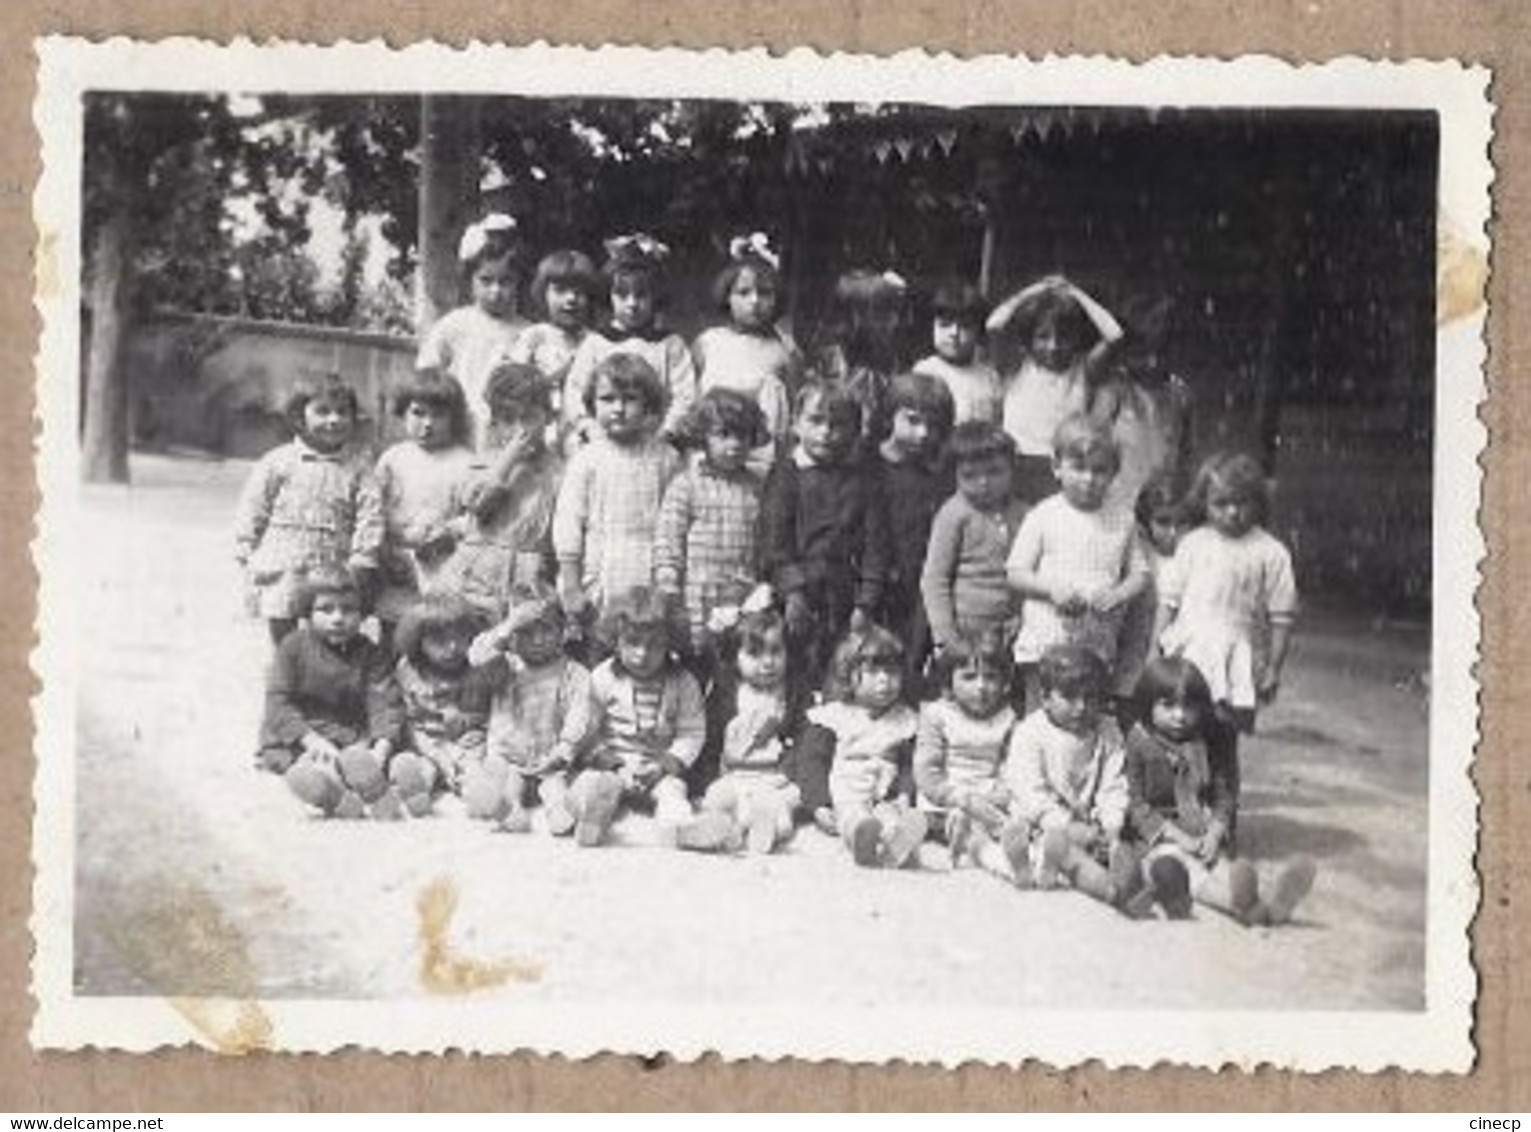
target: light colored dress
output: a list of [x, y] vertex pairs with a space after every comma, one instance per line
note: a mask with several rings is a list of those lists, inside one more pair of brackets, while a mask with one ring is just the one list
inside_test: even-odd
[[584, 401], [596, 366], [607, 357], [616, 353], [632, 354], [642, 358], [654, 368], [667, 395], [661, 432], [669, 432], [690, 407], [697, 394], [697, 380], [691, 353], [680, 335], [664, 334], [620, 336], [591, 330], [581, 343], [569, 367], [565, 381], [561, 407], [565, 431], [584, 441], [592, 440], [595, 428]]
[[1160, 639], [1165, 654], [1182, 656], [1203, 671], [1215, 701], [1239, 709], [1253, 709], [1257, 705], [1260, 680], [1270, 662], [1270, 625], [1294, 619], [1298, 608], [1298, 597], [1290, 553], [1279, 541], [1259, 526], [1234, 539], [1204, 525], [1182, 538], [1161, 579], [1160, 601], [1177, 612]]
[[741, 331], [731, 326], [719, 326], [702, 331], [693, 344], [699, 392], [704, 393], [713, 388], [731, 389], [755, 400], [763, 412], [775, 451], [783, 451], [790, 434], [791, 420], [790, 389], [799, 363], [795, 350], [776, 333], [754, 334]]
[[236, 559], [247, 571], [254, 613], [269, 620], [299, 617], [299, 588], [305, 570], [322, 565], [374, 570], [378, 565], [384, 528], [378, 485], [367, 452], [354, 446], [333, 454], [317, 452], [300, 437], [263, 455], [245, 484], [237, 506], [235, 526]]
[[1068, 417], [1087, 408], [1088, 387], [1083, 356], [1066, 371], [1056, 371], [1045, 368], [1027, 357], [1003, 385], [1002, 427], [1015, 439], [1021, 456], [1052, 458], [1054, 435], [1059, 425]]
[[1072, 821], [1090, 824], [1112, 837], [1120, 833], [1125, 823], [1130, 797], [1126, 768], [1125, 743], [1115, 722], [1106, 716], [1089, 735], [1077, 735], [1054, 725], [1043, 710], [1032, 713], [1014, 728], [1002, 774], [1013, 798], [1014, 812], [1039, 835], [1053, 829], [1066, 829]]
[[528, 326], [524, 321], [502, 319], [489, 314], [475, 305], [466, 305], [449, 312], [432, 325], [422, 339], [416, 362], [418, 369], [430, 368], [447, 373], [458, 381], [464, 393], [469, 418], [471, 443], [481, 449], [486, 438], [490, 417], [485, 395], [490, 376], [497, 365], [510, 359], [516, 342]]
[[877, 716], [861, 706], [837, 701], [814, 707], [807, 713], [808, 721], [834, 732], [836, 743], [829, 778], [829, 788], [834, 808], [844, 824], [847, 816], [867, 812], [882, 802], [892, 789], [897, 773], [897, 756], [900, 747], [913, 741], [917, 730], [918, 716], [910, 706], [899, 702]]
[[975, 360], [964, 366], [958, 366], [937, 355], [930, 355], [915, 364], [913, 372], [937, 378], [943, 382], [952, 396], [955, 410], [954, 425], [974, 420], [999, 423], [1002, 417], [1003, 389], [997, 372], [989, 364]]
[[[1048, 578], [1064, 579], [1085, 590], [1119, 585], [1134, 573], [1146, 573], [1148, 567], [1131, 513], [1106, 506], [1094, 511], [1077, 511], [1059, 492], [1035, 506], [1021, 523], [1006, 567], [1013, 586], [1018, 573], [1036, 573]], [[1069, 644], [1087, 647], [1109, 665], [1114, 664], [1125, 606], [1119, 605], [1109, 613], [1085, 612], [1065, 615], [1050, 602], [1030, 596], [1023, 602], [1021, 627], [1014, 646], [1017, 663], [1035, 663], [1051, 646]]]
[[531, 326], [520, 335], [510, 350], [509, 357], [511, 361], [532, 366], [546, 379], [551, 393], [555, 418], [560, 415], [565, 381], [575, 356], [588, 331], [582, 328], [573, 333], [551, 322], [539, 322]]
[[460, 486], [474, 456], [467, 448], [458, 445], [428, 450], [412, 440], [390, 446], [379, 458], [375, 471], [380, 491], [385, 525], [385, 539], [382, 563], [382, 586], [375, 609], [386, 620], [397, 620], [417, 595], [431, 591], [450, 546], [438, 557], [416, 554], [419, 549], [440, 538], [456, 513]]

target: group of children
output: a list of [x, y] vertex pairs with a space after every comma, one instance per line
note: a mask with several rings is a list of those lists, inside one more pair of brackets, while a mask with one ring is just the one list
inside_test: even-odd
[[[930, 357], [907, 371], [892, 364], [881, 319], [904, 285], [893, 276], [851, 273], [842, 336], [809, 365], [775, 322], [779, 264], [762, 236], [736, 239], [714, 291], [726, 321], [687, 345], [657, 321], [664, 245], [643, 234], [610, 241], [602, 274], [581, 252], [556, 251], [539, 264], [531, 290], [547, 321], [525, 328], [514, 318], [515, 223], [497, 216], [465, 232], [461, 249], [474, 303], [443, 318], [422, 342], [421, 366], [391, 402], [405, 437], [372, 463], [358, 437], [358, 399], [338, 376], [300, 382], [287, 407], [295, 438], [260, 461], [239, 504], [238, 554], [275, 644], [258, 761], [326, 816], [424, 816], [443, 793], [459, 794], [467, 814], [509, 831], [527, 831], [538, 808], [549, 832], [597, 846], [625, 808], [652, 810], [663, 839], [688, 850], [773, 852], [808, 823], [840, 839], [860, 866], [913, 866], [927, 839], [1021, 887], [1072, 886], [1132, 915], [1188, 916], [1193, 898], [1250, 924], [1285, 922], [1313, 882], [1311, 861], [1289, 861], [1265, 885], [1235, 851], [1239, 787], [1237, 739], [1278, 686], [1297, 600], [1289, 553], [1262, 526], [1267, 490], [1260, 465], [1241, 454], [1208, 459], [1185, 494], [1167, 474], [1133, 486], [1135, 508], [1117, 503], [1132, 422], [1101, 410], [1095, 371], [1121, 332], [1107, 312], [1067, 280], [1050, 277], [989, 312], [971, 286], [937, 294]], [[1006, 333], [1024, 310], [1030, 319], [1020, 369], [1003, 380], [977, 354], [985, 327]], [[589, 325], [603, 295], [610, 322]]]

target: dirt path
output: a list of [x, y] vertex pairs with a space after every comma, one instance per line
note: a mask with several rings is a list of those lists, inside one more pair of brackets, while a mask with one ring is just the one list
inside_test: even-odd
[[1301, 849], [1318, 858], [1321, 877], [1294, 928], [1251, 932], [1207, 912], [1191, 923], [1130, 923], [1070, 893], [1017, 893], [974, 871], [950, 873], [936, 850], [921, 874], [858, 871], [830, 840], [808, 830], [779, 858], [710, 859], [649, 847], [641, 820], [619, 832], [632, 847], [585, 851], [543, 836], [495, 835], [450, 812], [409, 824], [326, 823], [307, 817], [278, 781], [249, 769], [266, 649], [262, 627], [243, 619], [227, 547], [229, 515], [247, 464], [139, 458], [132, 489], [90, 489], [84, 508], [96, 553], [82, 568], [81, 623], [89, 627], [79, 728], [76, 983], [82, 994], [201, 993], [272, 996], [403, 996], [421, 993], [417, 896], [444, 877], [460, 897], [451, 937], [462, 953], [539, 964], [541, 977], [490, 992], [531, 1002], [643, 1000], [956, 1006], [1417, 1009], [1423, 1005], [1426, 845], [1426, 712], [1420, 681], [1427, 654], [1424, 634], [1381, 630], [1331, 615], [1304, 625], [1281, 700], [1245, 749], [1244, 849], [1261, 862]]

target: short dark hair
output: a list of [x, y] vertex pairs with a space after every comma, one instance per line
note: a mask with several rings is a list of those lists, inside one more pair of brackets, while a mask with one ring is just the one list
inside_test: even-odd
[[786, 630], [784, 617], [781, 611], [772, 605], [763, 609], [753, 610], [742, 614], [733, 631], [737, 644], [737, 651], [753, 653], [759, 650], [767, 634], [776, 633], [785, 637]]
[[716, 307], [726, 314], [729, 308], [729, 296], [739, 277], [747, 269], [755, 274], [757, 286], [780, 293], [780, 274], [777, 268], [759, 256], [747, 256], [731, 260], [714, 279], [711, 290], [711, 296]]
[[982, 420], [970, 420], [957, 425], [953, 430], [947, 448], [956, 467], [987, 461], [996, 458], [1003, 458], [1013, 463], [1017, 456], [1017, 447], [1014, 438], [996, 423]]
[[317, 372], [307, 371], [300, 374], [283, 402], [282, 413], [286, 422], [296, 435], [304, 431], [306, 409], [313, 403], [332, 403], [343, 407], [354, 420], [360, 416], [360, 403], [355, 391], [337, 372]]
[[391, 399], [392, 411], [396, 417], [402, 418], [413, 403], [431, 408], [445, 410], [448, 414], [452, 438], [460, 441], [467, 432], [466, 402], [460, 384], [451, 376], [433, 368], [423, 368], [412, 372], [397, 383]]
[[850, 700], [854, 692], [856, 679], [863, 669], [876, 668], [901, 672], [906, 650], [901, 640], [889, 630], [877, 625], [870, 625], [865, 631], [848, 633], [836, 647], [832, 656], [824, 690], [827, 699], [845, 702]]
[[953, 281], [942, 285], [935, 290], [931, 302], [932, 318], [946, 318], [957, 322], [974, 326], [981, 336], [990, 305], [980, 290], [970, 283]]
[[862, 425], [862, 403], [845, 382], [819, 377], [812, 377], [799, 388], [794, 404], [795, 418], [801, 416], [810, 401], [816, 401], [831, 420], [848, 426], [853, 434], [859, 435]]
[[491, 420], [502, 424], [521, 419], [529, 409], [548, 415], [552, 413], [551, 393], [546, 379], [534, 366], [516, 362], [502, 362], [493, 369], [486, 384], [484, 398], [489, 407]]
[[662, 636], [667, 652], [675, 650], [677, 644], [676, 621], [671, 599], [657, 588], [646, 586], [635, 586], [615, 596], [607, 605], [602, 617], [601, 626], [603, 635], [614, 644], [620, 643], [622, 637], [631, 634], [654, 634]]
[[529, 296], [535, 308], [546, 314], [546, 290], [550, 284], [573, 287], [583, 292], [592, 302], [599, 296], [601, 289], [601, 277], [592, 259], [579, 250], [561, 249], [547, 254], [538, 263], [529, 287]]
[[736, 390], [715, 386], [701, 395], [689, 408], [674, 430], [674, 442], [682, 448], [703, 448], [709, 435], [725, 434], [739, 436], [751, 450], [770, 442], [771, 437], [763, 411], [754, 399]]
[[357, 575], [350, 568], [339, 562], [325, 562], [313, 565], [301, 571], [297, 577], [295, 603], [298, 614], [303, 617], [310, 616], [315, 600], [320, 596], [333, 595], [349, 595], [361, 603], [364, 597], [363, 590]]
[[1156, 657], [1148, 662], [1137, 680], [1133, 693], [1133, 710], [1137, 720], [1147, 721], [1156, 702], [1167, 701], [1194, 706], [1206, 714], [1213, 709], [1213, 700], [1209, 685], [1198, 667], [1193, 663], [1181, 657]]
[[470, 640], [487, 630], [489, 626], [485, 613], [462, 598], [454, 594], [441, 593], [422, 596], [412, 603], [400, 619], [394, 635], [394, 648], [398, 655], [417, 662], [420, 658], [421, 644], [425, 637], [434, 634], [456, 634]]
[[1180, 518], [1186, 513], [1186, 503], [1178, 487], [1176, 478], [1171, 472], [1161, 471], [1150, 478], [1139, 491], [1134, 506], [1134, 515], [1138, 524], [1146, 529], [1155, 517], [1167, 511], [1175, 512]]
[[1078, 645], [1063, 644], [1051, 647], [1045, 650], [1038, 664], [1038, 682], [1043, 693], [1057, 691], [1067, 694], [1082, 694], [1098, 701], [1106, 694], [1109, 677], [1109, 672], [1105, 661], [1092, 650]]
[[972, 663], [993, 670], [1001, 676], [1008, 688], [1013, 675], [1012, 654], [1001, 629], [991, 629], [978, 634], [961, 634], [937, 653], [932, 664], [932, 674], [942, 689], [949, 690], [954, 673]]
[[648, 414], [657, 417], [664, 413], [668, 397], [663, 381], [652, 365], [639, 355], [623, 352], [616, 352], [608, 355], [594, 366], [584, 393], [584, 401], [587, 412], [594, 416], [596, 399], [602, 380], [606, 381], [618, 392], [624, 394], [635, 392], [639, 395]]
[[911, 410], [924, 416], [931, 425], [933, 446], [938, 449], [944, 446], [951, 432], [955, 416], [955, 404], [949, 389], [942, 379], [923, 373], [903, 372], [892, 377], [879, 408], [880, 421], [874, 423], [873, 435], [880, 439], [886, 438], [891, 431], [893, 418], [899, 409]]

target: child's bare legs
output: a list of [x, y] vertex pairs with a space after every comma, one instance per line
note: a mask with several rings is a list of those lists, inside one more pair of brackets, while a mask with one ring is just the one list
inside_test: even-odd
[[917, 851], [929, 828], [925, 814], [893, 802], [883, 802], [875, 805], [863, 803], [837, 804], [835, 809], [840, 825], [841, 836], [849, 848], [856, 864], [866, 867], [902, 868], [917, 861]]
[[390, 761], [387, 778], [408, 812], [416, 816], [424, 816], [431, 808], [433, 797], [442, 779], [441, 769], [434, 760], [417, 751], [406, 749], [396, 753]]
[[1076, 822], [1067, 827], [1048, 830], [1043, 836], [1038, 874], [1040, 887], [1051, 887], [1061, 875], [1075, 889], [1135, 917], [1145, 915], [1151, 908], [1151, 901], [1145, 898], [1138, 855], [1131, 847], [1119, 841], [1111, 842], [1106, 865], [1100, 862], [1095, 851], [1103, 836], [1102, 832]]
[[497, 755], [489, 755], [464, 767], [461, 792], [467, 814], [471, 819], [498, 822], [505, 817], [508, 809], [511, 766], [507, 760]]
[[[1222, 913], [1248, 926], [1280, 925], [1290, 922], [1295, 909], [1311, 888], [1316, 875], [1316, 865], [1309, 857], [1300, 857], [1281, 865], [1262, 898], [1260, 879], [1254, 866], [1247, 860], [1220, 858], [1210, 866], [1177, 848], [1165, 846], [1152, 851], [1145, 863], [1150, 882], [1157, 894], [1168, 884], [1186, 892], [1197, 903]], [[1175, 914], [1175, 910], [1161, 896], [1160, 900], [1172, 918], [1185, 918]], [[1180, 880], [1172, 879], [1178, 870]]]

